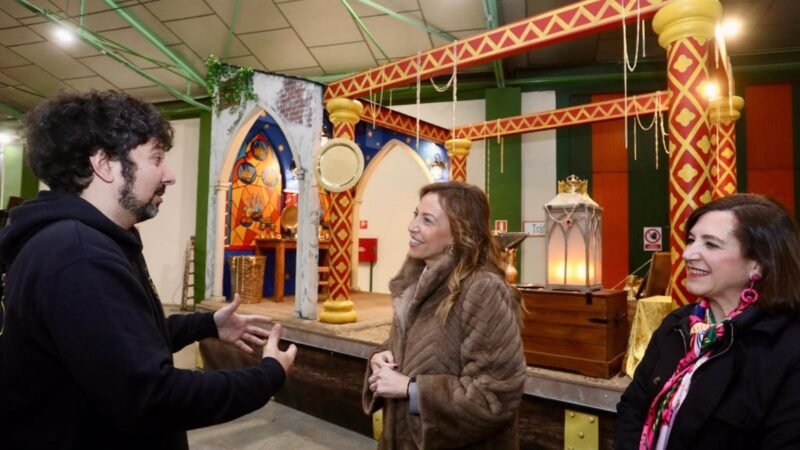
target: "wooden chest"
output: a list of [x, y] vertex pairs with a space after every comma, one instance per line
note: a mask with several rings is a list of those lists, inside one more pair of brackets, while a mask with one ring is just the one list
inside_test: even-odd
[[587, 293], [572, 291], [557, 291], [541, 289], [520, 289], [528, 312], [525, 318], [522, 333], [525, 356], [528, 364], [572, 371], [588, 376], [610, 378], [620, 371], [628, 340], [629, 326], [626, 295], [624, 291], [603, 290]]

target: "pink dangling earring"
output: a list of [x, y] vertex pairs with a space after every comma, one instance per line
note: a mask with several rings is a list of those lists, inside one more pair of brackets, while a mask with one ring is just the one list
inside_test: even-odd
[[740, 294], [740, 298], [741, 302], [745, 305], [749, 305], [757, 301], [759, 296], [757, 291], [754, 288], [754, 283], [761, 279], [760, 273], [756, 272], [752, 272], [750, 276], [750, 283], [748, 287], [742, 290]]

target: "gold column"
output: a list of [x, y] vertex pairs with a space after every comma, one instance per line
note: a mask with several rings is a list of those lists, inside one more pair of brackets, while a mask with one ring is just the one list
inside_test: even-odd
[[711, 169], [711, 173], [714, 186], [714, 199], [720, 198], [734, 194], [737, 190], [737, 156], [735, 133], [735, 122], [741, 116], [740, 112], [744, 105], [744, 98], [737, 96], [731, 97], [722, 97], [712, 100], [709, 105], [709, 118], [712, 128], [712, 140], [715, 144], [715, 154], [714, 163]]
[[672, 265], [672, 298], [677, 305], [686, 304], [694, 300], [685, 287], [685, 266], [681, 256], [685, 246], [685, 224], [690, 214], [701, 205], [711, 201], [713, 189], [709, 172], [712, 157], [710, 132], [707, 118], [708, 102], [702, 92], [709, 79], [707, 64], [710, 40], [714, 35], [715, 27], [722, 13], [722, 5], [716, 0], [674, 0], [662, 8], [653, 18], [653, 28], [659, 35], [659, 44], [667, 50], [667, 71], [668, 87], [671, 97], [669, 116], [669, 194], [670, 250]]
[[[351, 275], [352, 221], [354, 192], [355, 187], [342, 192], [331, 192], [331, 238], [332, 242], [329, 259], [329, 282], [328, 289], [329, 297], [323, 304], [323, 310], [318, 317], [321, 322], [337, 324], [356, 322], [357, 317], [352, 300], [349, 299]], [[353, 140], [355, 132], [355, 125], [359, 120], [364, 106], [358, 101], [345, 98], [333, 98], [325, 104], [334, 129], [334, 137], [339, 138]]]
[[445, 142], [445, 147], [447, 150], [450, 161], [450, 180], [466, 182], [466, 159], [470, 152], [472, 141], [468, 139], [450, 139]]

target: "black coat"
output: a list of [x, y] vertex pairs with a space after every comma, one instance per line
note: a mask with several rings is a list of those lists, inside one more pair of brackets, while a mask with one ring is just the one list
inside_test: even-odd
[[[771, 315], [755, 305], [732, 320], [732, 332], [727, 333], [720, 351], [694, 373], [690, 389], [676, 417], [667, 446], [670, 450], [687, 449], [748, 449], [800, 449], [800, 320], [787, 316]], [[629, 386], [617, 406], [618, 412], [616, 450], [637, 448], [649, 405], [675, 370], [678, 362], [686, 353], [689, 334], [688, 319], [695, 305], [688, 305], [671, 313], [654, 334]]]
[[279, 363], [271, 358], [262, 360], [259, 366], [236, 371], [202, 373], [173, 367], [172, 353], [198, 339], [217, 336], [212, 314], [198, 314], [165, 318], [142, 255], [142, 245], [135, 229], [123, 230], [81, 197], [43, 191], [36, 199], [11, 211], [11, 225], [0, 232], [0, 261], [9, 267], [5, 285], [5, 330], [0, 339], [0, 449], [87, 449], [100, 448], [179, 449], [188, 447], [185, 430], [227, 421], [261, 407], [282, 386], [285, 375]]

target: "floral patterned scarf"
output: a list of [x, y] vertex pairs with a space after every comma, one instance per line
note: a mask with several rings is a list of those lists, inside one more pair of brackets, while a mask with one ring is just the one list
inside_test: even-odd
[[725, 336], [731, 320], [753, 304], [757, 298], [747, 298], [743, 296], [739, 304], [723, 321], [716, 323], [708, 323], [706, 319], [709, 308], [709, 302], [705, 299], [701, 299], [689, 317], [690, 333], [690, 347], [687, 353], [678, 363], [676, 370], [653, 400], [648, 411], [640, 442], [640, 450], [661, 450], [665, 449], [676, 416], [689, 390], [693, 375], [698, 368], [710, 359]]

